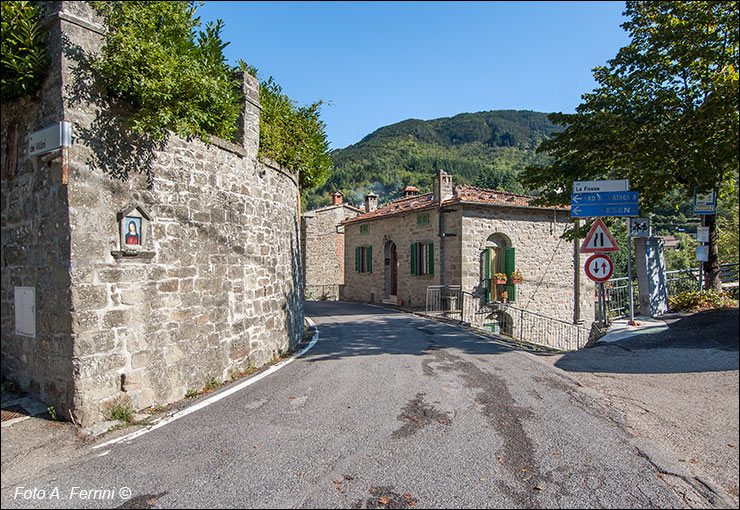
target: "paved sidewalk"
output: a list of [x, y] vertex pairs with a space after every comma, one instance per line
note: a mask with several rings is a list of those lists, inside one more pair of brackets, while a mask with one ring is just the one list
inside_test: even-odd
[[629, 319], [617, 319], [612, 322], [605, 336], [599, 339], [597, 343], [605, 343], [614, 342], [637, 335], [661, 333], [668, 330], [668, 324], [663, 320], [646, 316], [637, 316], [634, 321], [637, 325], [629, 325]]

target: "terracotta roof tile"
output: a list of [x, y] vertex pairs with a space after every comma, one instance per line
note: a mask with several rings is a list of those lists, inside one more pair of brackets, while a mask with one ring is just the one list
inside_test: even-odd
[[[536, 197], [516, 194], [511, 192], [478, 188], [467, 185], [457, 185], [453, 190], [453, 197], [443, 202], [443, 205], [451, 205], [462, 202], [496, 206], [513, 206], [537, 208], [543, 208], [530, 205]], [[351, 223], [418, 210], [435, 207], [432, 192], [427, 194], [403, 198], [385, 205], [373, 211], [342, 221], [343, 224]], [[554, 207], [565, 211], [569, 210], [569, 207]]]

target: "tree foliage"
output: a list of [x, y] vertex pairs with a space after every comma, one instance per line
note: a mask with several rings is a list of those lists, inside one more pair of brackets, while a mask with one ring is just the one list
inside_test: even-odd
[[175, 1], [97, 1], [89, 3], [103, 16], [108, 29], [102, 54], [95, 64], [110, 95], [131, 105], [134, 109], [128, 124], [133, 132], [150, 134], [156, 140], [164, 140], [168, 129], [184, 137], [199, 137], [208, 143], [212, 135], [231, 140], [241, 108], [241, 93], [235, 86], [232, 70], [226, 63], [222, 50], [228, 45], [221, 40], [222, 20], [207, 24], [204, 30], [196, 30], [201, 26], [200, 19], [195, 16], [195, 2]]
[[[628, 178], [632, 190], [639, 191], [643, 211], [667, 203], [678, 193], [681, 200], [689, 201], [696, 187], [705, 190], [714, 189], [737, 202], [738, 154], [738, 2], [669, 2], [629, 1], [624, 14], [630, 19], [621, 26], [630, 34], [631, 42], [604, 66], [596, 67], [593, 74], [599, 86], [593, 92], [583, 95], [575, 114], [553, 114], [549, 118], [566, 129], [540, 144], [538, 151], [553, 156], [553, 164], [542, 167], [530, 167], [522, 173], [522, 182], [527, 186], [540, 189], [543, 203], [568, 203], [573, 181], [610, 178]], [[710, 261], [713, 283], [718, 284], [716, 242], [710, 248]]]
[[4, 1], [0, 4], [1, 14], [1, 62], [0, 73], [1, 79], [0, 94], [2, 103], [7, 103], [21, 97], [33, 95], [40, 89], [48, 72], [49, 61], [45, 48], [45, 33], [39, 25], [39, 9], [35, 3], [26, 1]]
[[[267, 80], [260, 80], [260, 102], [261, 106], [259, 151], [262, 156], [270, 159], [298, 173], [300, 189], [306, 191], [323, 184], [332, 169], [332, 160], [329, 154], [324, 122], [320, 118], [320, 107], [324, 103], [320, 100], [310, 104], [300, 106], [285, 94], [271, 75]], [[258, 70], [241, 59], [238, 63], [241, 69], [257, 77]]]
[[328, 204], [334, 190], [341, 190], [347, 199], [356, 203], [362, 201], [363, 195], [371, 191], [378, 195], [380, 203], [399, 197], [406, 185], [417, 186], [423, 193], [431, 191], [433, 178], [439, 169], [454, 175], [454, 182], [521, 192], [524, 188], [516, 181], [518, 172], [529, 164], [549, 162], [548, 156], [535, 154], [534, 149], [556, 129], [544, 113], [508, 110], [460, 114], [452, 117], [429, 120], [411, 119], [380, 128], [349, 147], [332, 151], [331, 155], [334, 160], [334, 170], [326, 183], [308, 196], [308, 207], [313, 208]]

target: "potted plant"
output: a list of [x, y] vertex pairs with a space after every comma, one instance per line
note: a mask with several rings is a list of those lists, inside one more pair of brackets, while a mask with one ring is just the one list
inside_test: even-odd
[[504, 273], [495, 273], [494, 276], [494, 282], [497, 284], [506, 284], [507, 280], [506, 274]]
[[523, 280], [523, 276], [520, 270], [520, 269], [517, 268], [514, 272], [512, 272], [510, 277], [511, 279], [511, 283], [516, 284], [521, 284]]

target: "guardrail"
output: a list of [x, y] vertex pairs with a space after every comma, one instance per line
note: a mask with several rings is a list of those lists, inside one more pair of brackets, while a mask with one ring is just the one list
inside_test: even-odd
[[425, 310], [428, 316], [457, 320], [475, 328], [507, 336], [515, 341], [524, 342], [560, 350], [575, 350], [584, 347], [588, 340], [590, 331], [582, 326], [503, 303], [487, 303], [482, 298], [461, 290], [460, 286], [429, 286], [427, 290], [427, 298]]

